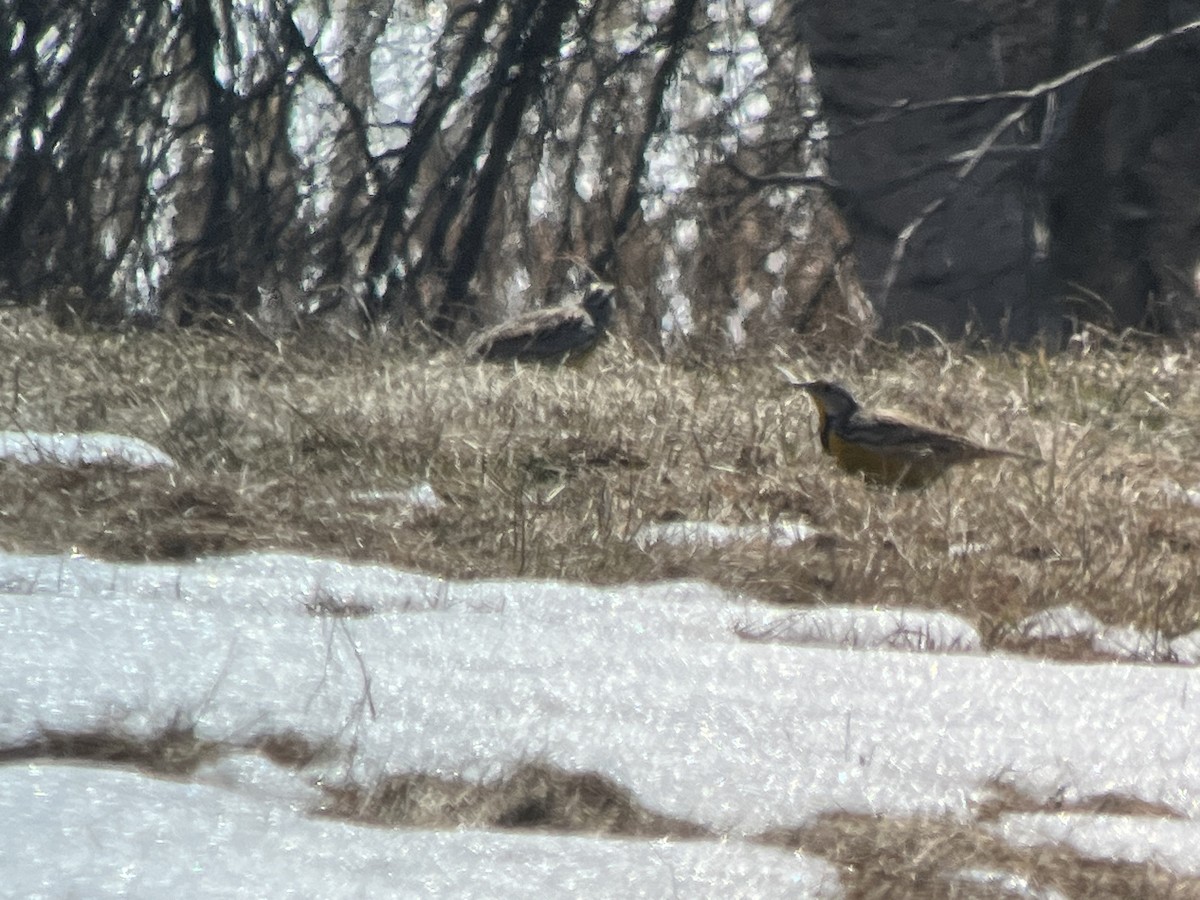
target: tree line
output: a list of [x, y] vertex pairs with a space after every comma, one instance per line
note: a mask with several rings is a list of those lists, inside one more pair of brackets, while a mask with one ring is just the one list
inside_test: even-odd
[[969, 328], [1024, 341], [1082, 318], [1114, 327], [1190, 328], [1198, 287], [1200, 51], [1186, 4], [931, 1], [905, 19], [885, 0], [666, 0], [650, 4], [625, 0], [175, 0], [153, 5], [122, 0], [15, 0], [0, 9], [0, 290], [4, 301], [47, 308], [64, 321], [293, 324], [334, 319], [363, 329], [408, 324], [450, 338], [529, 305], [553, 301], [583, 271], [619, 284], [623, 326], [635, 340], [658, 349], [674, 340], [752, 342], [772, 325], [805, 330], [928, 322], [951, 333]]

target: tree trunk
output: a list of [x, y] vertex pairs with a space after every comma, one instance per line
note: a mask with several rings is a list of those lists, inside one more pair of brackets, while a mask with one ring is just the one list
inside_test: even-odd
[[[840, 190], [836, 197], [854, 234], [859, 271], [886, 327], [922, 321], [955, 336], [973, 323], [987, 336], [1025, 341], [1039, 334], [1059, 338], [1064, 314], [1102, 321], [1113, 327], [1170, 325], [1195, 306], [1195, 253], [1179, 235], [1196, 233], [1200, 62], [1195, 36], [1188, 35], [1033, 96], [947, 101], [952, 98], [1029, 88], [1197, 15], [1196, 3], [1172, 23], [1165, 1], [1124, 0], [1100, 23], [1097, 8], [1000, 0], [967, 4], [954, 0], [899, 4], [881, 0], [816, 0], [803, 5], [802, 22], [830, 124], [829, 169]], [[1161, 298], [1169, 281], [1176, 287], [1165, 312]]]

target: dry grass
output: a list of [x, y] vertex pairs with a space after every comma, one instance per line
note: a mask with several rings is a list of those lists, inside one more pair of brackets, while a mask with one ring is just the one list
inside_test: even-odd
[[1183, 814], [1164, 803], [1147, 801], [1137, 797], [1114, 792], [1086, 796], [1072, 800], [1061, 796], [1062, 792], [1049, 798], [1035, 796], [1021, 789], [1006, 778], [994, 778], [985, 785], [980, 797], [972, 808], [977, 820], [983, 822], [992, 821], [1007, 813], [1043, 813], [1076, 812], [1118, 816], [1142, 816], [1154, 818], [1185, 819]]
[[116, 723], [83, 731], [70, 731], [44, 727], [28, 740], [0, 747], [0, 764], [39, 760], [75, 761], [123, 767], [162, 777], [185, 777], [231, 753], [251, 751], [259, 753], [276, 764], [289, 768], [302, 769], [317, 761], [330, 758], [334, 751], [331, 745], [315, 744], [296, 732], [288, 731], [258, 735], [241, 741], [216, 741], [199, 737], [191, 720], [181, 714], [151, 735], [136, 735]]
[[[698, 577], [764, 600], [794, 604], [853, 603], [940, 607], [973, 619], [991, 644], [1025, 649], [1011, 627], [1022, 617], [1051, 605], [1074, 602], [1109, 623], [1127, 623], [1170, 637], [1200, 624], [1200, 602], [1192, 588], [1200, 571], [1200, 510], [1162, 487], [1200, 485], [1200, 369], [1193, 346], [1150, 343], [1062, 354], [972, 353], [953, 347], [907, 352], [885, 347], [810, 356], [794, 353], [751, 361], [727, 359], [712, 367], [652, 363], [610, 344], [582, 370], [465, 365], [453, 354], [403, 354], [393, 342], [267, 344], [197, 333], [108, 335], [63, 333], [27, 313], [0, 313], [0, 426], [32, 430], [105, 430], [136, 435], [162, 447], [182, 464], [177, 472], [68, 471], [0, 464], [0, 548], [43, 553], [69, 549], [119, 559], [175, 559], [261, 548], [290, 549], [411, 567], [451, 577], [526, 576], [609, 582]], [[954, 473], [924, 492], [881, 492], [837, 471], [817, 450], [808, 401], [783, 384], [774, 364], [846, 380], [867, 404], [891, 405], [992, 442], [1043, 454], [1046, 466], [990, 462]], [[790, 549], [754, 544], [717, 549], [639, 547], [631, 540], [643, 522], [705, 518], [732, 525], [803, 517], [824, 537]], [[410, 509], [397, 500], [367, 498], [367, 491], [397, 491], [428, 480], [446, 504], [439, 510]]]
[[1015, 847], [975, 823], [939, 818], [892, 818], [846, 813], [830, 813], [803, 828], [774, 831], [760, 837], [763, 843], [791, 848], [826, 858], [838, 866], [847, 900], [997, 900], [1019, 896], [1046, 896], [1051, 889], [1063, 897], [1122, 900], [1194, 900], [1200, 896], [1200, 879], [1175, 874], [1153, 863], [1135, 863], [1089, 858], [1063, 844], [1042, 844], [1029, 847]]
[[[659, 814], [641, 805], [630, 791], [597, 772], [568, 772], [542, 759], [519, 764], [506, 774], [483, 782], [418, 772], [384, 776], [367, 786], [351, 780], [317, 782], [326, 799], [314, 813], [370, 825], [442, 829], [463, 827], [524, 829], [563, 833], [587, 833], [659, 839], [712, 837], [711, 831], [697, 824]], [[295, 731], [259, 734], [245, 739], [213, 740], [199, 737], [190, 718], [180, 714], [156, 732], [138, 736], [116, 722], [79, 732], [44, 727], [30, 739], [0, 747], [0, 765], [34, 761], [65, 761], [118, 766], [160, 777], [185, 778], [226, 756], [255, 751], [281, 767], [299, 770], [340, 756], [331, 743], [316, 743]]]
[[[1011, 845], [987, 827], [1004, 813], [1069, 811], [1113, 815], [1179, 818], [1172, 808], [1117, 794], [1090, 797], [1068, 804], [1029, 795], [1001, 778], [988, 784], [971, 820], [931, 817], [887, 817], [837, 812], [826, 814], [803, 827], [774, 829], [755, 838], [757, 842], [822, 857], [837, 865], [846, 897], [928, 900], [1025, 896], [1013, 883], [1070, 897], [1180, 900], [1200, 898], [1200, 879], [1179, 875], [1152, 862], [1138, 863], [1088, 857], [1064, 844]], [[660, 814], [643, 806], [630, 791], [596, 772], [569, 772], [543, 760], [533, 760], [490, 780], [478, 781], [419, 772], [382, 776], [369, 785], [349, 780], [317, 783], [326, 797], [313, 813], [372, 826], [432, 829], [475, 828], [508, 829], [646, 839], [721, 839], [720, 835], [696, 823]], [[184, 778], [226, 755], [254, 750], [283, 767], [300, 770], [339, 757], [338, 749], [289, 731], [237, 740], [214, 741], [198, 738], [191, 722], [181, 715], [154, 735], [136, 736], [116, 724], [79, 733], [47, 729], [25, 742], [0, 748], [0, 764], [37, 760], [65, 760], [123, 766], [161, 777]]]
[[[955, 346], [902, 353], [894, 348], [788, 353], [703, 366], [650, 363], [619, 346], [604, 347], [583, 370], [465, 366], [454, 354], [405, 354], [393, 342], [268, 344], [203, 334], [88, 334], [57, 331], [35, 315], [5, 311], [0, 323], [0, 429], [110, 431], [138, 436], [163, 448], [181, 463], [176, 472], [73, 471], [0, 463], [0, 548], [25, 552], [81, 552], [116, 559], [175, 559], [256, 549], [289, 549], [392, 564], [456, 578], [491, 576], [555, 577], [603, 583], [682, 577], [707, 579], [738, 593], [789, 604], [854, 603], [943, 608], [972, 619], [991, 645], [1060, 655], [1064, 648], [1023, 647], [1013, 624], [1047, 606], [1072, 602], [1107, 622], [1131, 624], [1169, 637], [1200, 625], [1200, 511], [1163, 486], [1200, 487], [1200, 366], [1194, 345], [1148, 343], [1089, 347], [1051, 358], [1037, 353], [972, 353]], [[967, 867], [1013, 872], [1074, 897], [1198, 897], [1200, 886], [1151, 866], [1089, 860], [1064, 847], [1013, 848], [976, 823], [834, 815], [763, 839], [825, 855], [840, 865], [850, 897], [1000, 897], [1000, 888], [951, 877]], [[387, 824], [485, 824], [694, 837], [700, 829], [643, 811], [626, 792], [594, 775], [570, 775], [535, 764], [483, 786], [415, 774], [329, 788], [328, 814]], [[894, 406], [985, 440], [1044, 455], [1045, 466], [979, 465], [914, 494], [871, 490], [818, 454], [808, 402], [782, 384], [774, 365], [845, 381], [868, 404]], [[181, 726], [157, 742], [48, 732], [26, 746], [7, 748], [2, 758], [67, 757], [122, 763], [162, 774], [183, 774], [221, 750]], [[742, 524], [803, 518], [824, 536], [789, 549], [753, 544], [713, 550], [637, 546], [632, 539], [642, 523], [684, 518]], [[368, 491], [395, 492], [427, 480], [445, 502], [438, 510], [413, 510], [399, 501], [362, 499]], [[317, 751], [284, 736], [254, 746], [285, 765], [305, 765]], [[313, 614], [366, 614], [316, 601]], [[1001, 796], [1000, 812], [1036, 802]]]
[[321, 814], [374, 825], [428, 828], [513, 828], [566, 833], [586, 833], [645, 838], [698, 838], [712, 835], [708, 830], [696, 824], [655, 813], [642, 806], [629, 791], [596, 772], [570, 773], [541, 760], [522, 764], [507, 775], [483, 782], [420, 773], [388, 776], [367, 787], [353, 782], [322, 786], [329, 800], [320, 810]]

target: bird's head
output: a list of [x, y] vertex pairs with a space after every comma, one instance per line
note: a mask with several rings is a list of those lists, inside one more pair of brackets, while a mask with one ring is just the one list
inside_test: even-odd
[[817, 380], [797, 385], [811, 396], [823, 417], [827, 416], [838, 420], [855, 412], [860, 407], [851, 394], [843, 387], [837, 383], [821, 380]]
[[591, 281], [584, 289], [582, 305], [591, 317], [597, 328], [602, 330], [607, 328], [615, 312], [615, 286], [609, 283], [600, 281]]

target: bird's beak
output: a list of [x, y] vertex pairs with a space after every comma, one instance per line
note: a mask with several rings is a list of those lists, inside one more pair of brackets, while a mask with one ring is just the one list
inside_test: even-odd
[[776, 367], [790, 386], [796, 388], [807, 388], [809, 383], [802, 382], [796, 375], [781, 365], [776, 364]]

